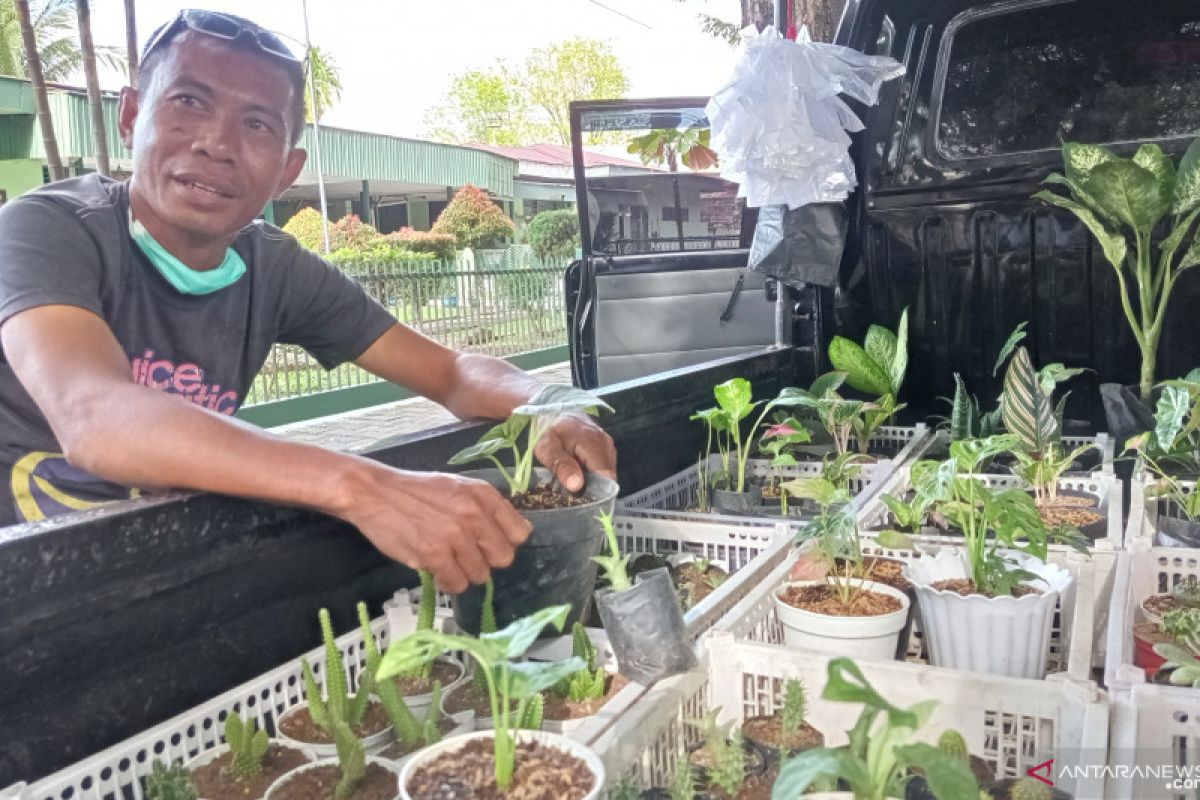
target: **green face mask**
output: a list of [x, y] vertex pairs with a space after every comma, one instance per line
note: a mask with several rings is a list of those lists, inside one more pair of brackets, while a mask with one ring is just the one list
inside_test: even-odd
[[140, 221], [134, 219], [130, 209], [129, 218], [129, 229], [135, 243], [162, 276], [179, 292], [192, 295], [206, 295], [227, 287], [239, 280], [247, 270], [242, 257], [232, 248], [228, 248], [224, 260], [217, 268], [205, 271], [194, 270], [167, 251], [145, 228]]

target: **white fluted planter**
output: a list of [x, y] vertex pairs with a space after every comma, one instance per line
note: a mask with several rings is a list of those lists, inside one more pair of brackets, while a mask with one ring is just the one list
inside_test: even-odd
[[785, 582], [773, 594], [777, 616], [784, 632], [784, 643], [791, 648], [823, 652], [857, 659], [894, 660], [899, 635], [907, 620], [910, 608], [910, 600], [903, 592], [885, 584], [869, 581], [863, 582], [863, 589], [896, 598], [902, 604], [899, 610], [878, 616], [838, 616], [816, 613], [795, 607], [781, 599], [781, 594], [791, 587], [817, 586], [826, 584], [824, 580]]
[[959, 670], [1034, 679], [1045, 678], [1053, 617], [1060, 596], [1068, 590], [1073, 581], [1071, 574], [1062, 567], [1020, 554], [1010, 554], [1024, 569], [1039, 576], [1039, 581], [1029, 584], [1041, 590], [1040, 594], [988, 598], [982, 595], [963, 596], [953, 592], [931, 588], [937, 582], [971, 577], [965, 552], [956, 549], [940, 551], [936, 556], [923, 555], [907, 564], [902, 574], [917, 590], [923, 630], [931, 664]]

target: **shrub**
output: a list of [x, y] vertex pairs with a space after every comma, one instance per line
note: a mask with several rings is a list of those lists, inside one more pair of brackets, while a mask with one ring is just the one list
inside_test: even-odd
[[500, 208], [492, 202], [487, 193], [468, 184], [460, 190], [439, 216], [433, 227], [433, 233], [453, 235], [459, 248], [485, 249], [499, 246], [515, 232], [514, 224]]
[[406, 226], [397, 232], [388, 234], [384, 237], [389, 244], [412, 253], [433, 254], [438, 260], [449, 261], [453, 260], [457, 249], [457, 241], [453, 235], [446, 233], [416, 231]]
[[538, 257], [543, 260], [572, 258], [580, 244], [579, 222], [577, 213], [572, 208], [540, 212], [531, 221], [526, 232], [526, 239]]
[[304, 208], [299, 211], [283, 226], [283, 230], [293, 236], [305, 248], [319, 252], [323, 246], [322, 216], [318, 210], [311, 208]]
[[[381, 242], [384, 237], [373, 227], [365, 223], [356, 215], [349, 214], [330, 225], [329, 231], [331, 252], [346, 248], [367, 249]], [[324, 244], [320, 212], [314, 209], [306, 208], [294, 215], [282, 229], [294, 236], [301, 245], [316, 252], [322, 252]]]

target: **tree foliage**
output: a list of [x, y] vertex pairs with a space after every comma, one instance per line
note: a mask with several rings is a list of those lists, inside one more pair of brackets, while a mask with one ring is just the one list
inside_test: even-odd
[[[30, 4], [30, 11], [44, 78], [47, 82], [63, 82], [83, 67], [84, 59], [77, 34], [75, 0], [33, 0]], [[0, 0], [0, 74], [28, 79], [28, 64], [24, 51], [15, 3], [11, 0]], [[114, 70], [126, 71], [127, 66], [125, 56], [118, 47], [100, 46], [95, 48], [97, 60]]]
[[305, 95], [308, 122], [320, 121], [321, 116], [340, 100], [342, 89], [340, 69], [331, 55], [314, 44], [309, 50], [308, 67], [312, 76], [311, 87], [306, 84]]
[[[740, 30], [753, 25], [759, 30], [774, 24], [774, 3], [770, 0], [739, 0], [739, 25], [703, 11], [697, 14], [701, 29], [705, 33], [735, 46], [741, 42]], [[807, 27], [813, 41], [832, 42], [836, 29], [846, 0], [791, 0], [793, 7], [792, 22], [797, 29], [803, 26]], [[711, 0], [676, 0], [677, 2], [696, 3], [709, 3]]]
[[566, 145], [570, 143], [568, 104], [573, 100], [622, 98], [629, 91], [630, 83], [618, 59], [606, 42], [577, 37], [534, 50], [520, 66], [498, 61], [488, 70], [473, 70], [453, 76], [446, 103], [433, 109], [426, 118], [430, 136], [438, 140], [458, 143], [472, 141], [503, 145], [518, 145], [550, 140]]
[[515, 229], [513, 222], [490, 198], [485, 191], [466, 184], [455, 196], [439, 216], [432, 229], [434, 233], [450, 234], [454, 237], [459, 247], [476, 249], [497, 247], [512, 235]]
[[558, 209], [539, 213], [530, 221], [526, 233], [526, 239], [537, 257], [543, 260], [572, 258], [580, 244], [580, 230], [578, 214], [572, 209]]

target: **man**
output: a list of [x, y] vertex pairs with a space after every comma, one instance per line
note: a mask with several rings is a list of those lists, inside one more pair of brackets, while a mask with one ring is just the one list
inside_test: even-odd
[[[134, 177], [126, 184], [92, 176], [51, 184], [0, 209], [0, 467], [11, 497], [0, 499], [0, 525], [29, 520], [131, 494], [127, 487], [196, 489], [309, 507], [353, 523], [381, 552], [414, 568], [429, 569], [446, 592], [485, 581], [491, 568], [507, 566], [530, 526], [491, 486], [465, 477], [400, 471], [360, 457], [289, 442], [231, 417], [275, 341], [304, 345], [327, 369], [346, 360], [443, 404], [461, 418], [504, 418], [541, 388], [533, 379], [499, 359], [455, 353], [399, 324], [352, 281], [275, 228], [253, 221], [267, 201], [293, 184], [307, 157], [296, 145], [304, 123], [304, 68], [277, 36], [239, 17], [187, 9], [153, 35], [143, 53], [140, 90], [123, 91], [118, 119], [123, 140], [133, 151]], [[611, 440], [587, 418], [559, 418], [537, 455], [569, 489], [581, 488], [585, 468], [612, 475], [616, 459]]]

